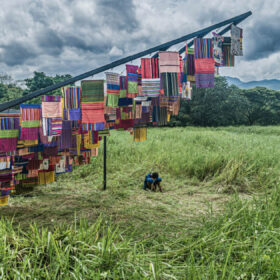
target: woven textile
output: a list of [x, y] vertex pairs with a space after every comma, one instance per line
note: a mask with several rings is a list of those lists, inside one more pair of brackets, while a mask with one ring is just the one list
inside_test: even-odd
[[180, 62], [179, 53], [177, 52], [159, 52], [159, 69], [160, 73], [167, 73], [165, 72], [174, 73], [179, 73], [180, 71]]
[[137, 96], [138, 90], [138, 66], [132, 65], [126, 65], [127, 77], [127, 97], [133, 98]]
[[231, 54], [231, 46], [229, 45], [223, 45], [222, 50], [223, 48], [223, 58], [224, 56], [223, 65], [221, 66], [230, 67], [234, 67], [235, 63], [235, 56]]
[[75, 121], [81, 120], [81, 111], [80, 107], [81, 91], [80, 87], [69, 87], [61, 89], [63, 93], [64, 109], [64, 115], [66, 120], [70, 120]]
[[51, 118], [50, 121], [49, 126], [50, 124], [49, 135], [52, 136], [57, 136], [61, 135], [62, 131], [62, 122], [63, 124], [62, 118]]
[[242, 29], [238, 27], [233, 24], [231, 26], [231, 54], [237, 56], [243, 56], [243, 48], [242, 44], [243, 36], [243, 31]]
[[194, 46], [195, 54], [195, 58], [214, 58], [214, 54], [213, 50], [212, 39], [207, 39], [198, 38], [194, 39]]
[[134, 128], [133, 131], [133, 142], [137, 142], [146, 141], [147, 139], [147, 128]]
[[105, 123], [103, 122], [101, 123], [96, 123], [86, 124], [82, 124], [82, 127], [83, 131], [95, 131], [104, 130], [105, 126]]
[[204, 74], [206, 73], [198, 73], [200, 74], [195, 74], [196, 84], [196, 88], [213, 88], [214, 86], [214, 73]]
[[142, 79], [148, 79], [155, 78], [159, 78], [159, 73], [158, 58], [141, 58], [141, 65]]
[[62, 118], [62, 106], [61, 102], [57, 102], [56, 101], [52, 102], [42, 102], [42, 117], [45, 118]]
[[195, 59], [195, 73], [214, 73], [215, 71], [215, 60], [211, 58], [201, 58], [199, 59]]
[[165, 96], [175, 96], [179, 95], [179, 91], [178, 74], [176, 73], [162, 73], [161, 76], [161, 88]]
[[7, 152], [16, 151], [18, 138], [19, 134], [19, 118], [17, 117], [8, 118], [2, 117], [4, 118], [0, 118], [0, 152]]
[[186, 51], [184, 59], [184, 65], [182, 77], [181, 81], [182, 83], [186, 82], [191, 79], [192, 76], [194, 79], [195, 71], [194, 54], [194, 49], [193, 49], [186, 47]]
[[106, 100], [106, 106], [111, 107], [118, 107], [118, 104], [120, 95], [118, 94], [108, 94]]
[[120, 76], [120, 90], [126, 90], [127, 88], [127, 81], [126, 76]]
[[213, 33], [213, 40], [212, 38], [213, 48], [215, 64], [216, 66], [220, 66], [223, 65], [223, 52], [222, 47], [224, 39], [224, 37], [214, 32]]
[[145, 96], [151, 97], [155, 97], [160, 95], [160, 79], [142, 79], [142, 95]]
[[44, 95], [46, 96], [42, 96], [42, 102], [60, 102], [61, 100], [61, 96], [48, 96]]
[[102, 80], [95, 80], [89, 81], [91, 80], [86, 80], [81, 82], [82, 91], [81, 94], [81, 102], [84, 103], [93, 103], [95, 102], [104, 103], [104, 81]]
[[55, 173], [54, 171], [50, 171], [48, 172], [39, 172], [39, 184], [41, 185], [45, 185], [51, 183], [55, 181]]
[[116, 73], [107, 72], [106, 75], [107, 92], [107, 96], [109, 94], [119, 94], [120, 86], [120, 75]]
[[82, 114], [82, 123], [96, 123], [105, 122], [104, 111], [104, 103], [83, 103], [81, 104]]
[[176, 97], [178, 96], [174, 97], [169, 97], [168, 108], [168, 113], [173, 115], [177, 115], [179, 114], [180, 106], [180, 97]]
[[183, 83], [182, 95], [182, 99], [191, 100], [192, 100], [192, 94], [193, 90], [190, 82], [186, 82], [188, 83]]

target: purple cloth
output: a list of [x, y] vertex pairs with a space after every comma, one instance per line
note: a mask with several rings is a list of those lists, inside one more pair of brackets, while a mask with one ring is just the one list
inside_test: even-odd
[[39, 127], [32, 127], [30, 128], [21, 128], [21, 132], [20, 139], [23, 140], [36, 140], [38, 139], [39, 131]]
[[60, 148], [63, 149], [70, 149], [72, 144], [72, 130], [71, 121], [63, 121], [62, 126], [61, 146]]
[[0, 152], [5, 152], [16, 151], [17, 141], [19, 139], [15, 138], [0, 138]]
[[195, 74], [196, 89], [197, 88], [213, 88], [214, 86], [214, 73], [204, 74], [206, 73], [202, 73], [200, 74]]
[[69, 120], [74, 121], [82, 120], [81, 119], [81, 109], [69, 109]]

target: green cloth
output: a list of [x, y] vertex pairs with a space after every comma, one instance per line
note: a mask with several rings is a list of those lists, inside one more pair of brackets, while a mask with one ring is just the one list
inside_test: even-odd
[[19, 134], [19, 130], [17, 129], [13, 129], [15, 130], [0, 130], [0, 138], [18, 138]]
[[106, 104], [107, 102], [106, 106], [111, 107], [118, 107], [119, 96], [121, 95], [112, 94], [108, 94], [107, 96], [107, 100]]
[[135, 82], [128, 81], [128, 93], [137, 93], [138, 91], [138, 84], [139, 83]]
[[127, 96], [127, 91], [125, 90], [120, 90], [120, 96], [118, 97], [122, 98], [126, 98]]
[[40, 127], [40, 120], [34, 120], [30, 121], [21, 121], [21, 127], [25, 128]]
[[86, 103], [97, 102], [104, 102], [104, 82], [103, 80], [99, 80], [89, 81], [86, 80], [81, 82], [82, 91], [81, 96], [81, 101]]

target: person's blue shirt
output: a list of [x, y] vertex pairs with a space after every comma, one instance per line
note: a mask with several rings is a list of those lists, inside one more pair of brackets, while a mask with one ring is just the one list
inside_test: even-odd
[[145, 178], [144, 185], [143, 189], [147, 189], [148, 186], [147, 185], [148, 182], [151, 183], [161, 182], [162, 181], [161, 177], [156, 178], [158, 179], [154, 179], [151, 177], [151, 173], [150, 173], [146, 175]]

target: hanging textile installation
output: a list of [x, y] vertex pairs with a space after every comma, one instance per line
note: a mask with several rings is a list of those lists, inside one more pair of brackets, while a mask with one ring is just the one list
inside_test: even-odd
[[32, 190], [37, 184], [46, 185], [55, 181], [57, 175], [73, 171], [73, 166], [89, 164], [92, 156], [97, 156], [101, 141], [105, 136], [109, 136], [112, 129], [130, 131], [134, 142], [146, 141], [147, 137], [147, 125], [166, 126], [172, 117], [179, 114], [181, 99], [190, 101], [193, 97], [193, 85], [197, 88], [209, 88], [214, 87], [214, 81], [215, 69], [224, 66], [234, 66], [234, 55], [242, 55], [242, 30], [232, 25], [232, 37], [224, 37], [214, 33], [213, 39], [207, 39], [195, 38], [193, 48], [186, 47], [184, 58], [180, 57], [179, 52], [160, 51], [158, 58], [142, 58], [140, 68], [136, 65], [126, 65], [126, 76], [111, 72], [106, 73], [106, 80], [83, 80], [80, 87], [73, 86], [61, 88], [62, 96], [42, 96], [42, 104], [20, 104], [20, 114], [8, 114], [0, 116], [0, 205], [8, 205], [11, 192], [15, 191], [19, 193], [28, 190]]

